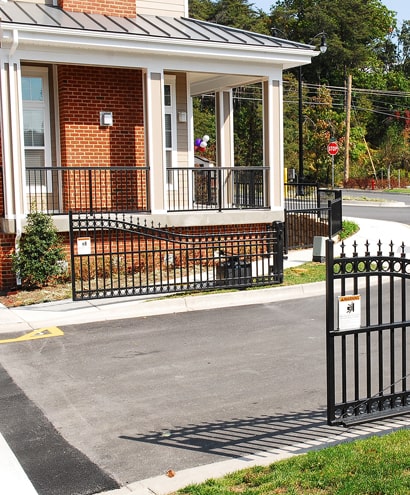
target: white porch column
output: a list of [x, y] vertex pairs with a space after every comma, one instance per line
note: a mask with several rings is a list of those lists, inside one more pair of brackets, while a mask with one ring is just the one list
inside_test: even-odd
[[264, 116], [264, 164], [269, 167], [269, 181], [267, 185], [268, 201], [272, 209], [284, 208], [284, 164], [283, 141], [283, 108], [282, 81], [273, 79], [269, 77], [263, 84]]
[[1, 110], [1, 129], [4, 195], [5, 199], [4, 210], [3, 230], [12, 233], [21, 234], [21, 224], [25, 209], [24, 200], [25, 181], [24, 176], [24, 143], [22, 117], [21, 84], [20, 79], [20, 61], [7, 55], [0, 58]]
[[217, 158], [218, 166], [227, 167], [232, 167], [234, 164], [233, 141], [233, 116], [232, 93], [230, 89], [226, 91], [221, 91], [216, 93], [216, 113], [217, 127], [216, 131], [217, 139]]
[[[233, 99], [231, 90], [224, 90], [216, 93], [216, 130], [217, 152], [217, 167], [234, 168], [234, 143], [233, 120]], [[234, 201], [231, 196], [232, 188], [228, 186], [233, 179], [226, 169], [221, 175], [222, 181], [223, 193], [222, 197], [223, 201], [221, 206], [226, 207]]]
[[164, 125], [163, 96], [164, 76], [162, 70], [152, 70], [148, 69], [145, 78], [145, 105], [146, 123], [145, 127], [147, 147], [147, 162], [150, 168], [150, 204], [152, 213], [166, 213], [166, 178]]

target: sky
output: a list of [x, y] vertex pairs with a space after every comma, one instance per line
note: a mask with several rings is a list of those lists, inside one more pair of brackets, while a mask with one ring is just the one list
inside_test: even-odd
[[[397, 12], [398, 26], [399, 28], [404, 20], [410, 20], [410, 0], [382, 0], [382, 3], [390, 10]], [[275, 0], [250, 0], [249, 3], [254, 5], [257, 8], [259, 8], [269, 13], [271, 5], [276, 3]]]

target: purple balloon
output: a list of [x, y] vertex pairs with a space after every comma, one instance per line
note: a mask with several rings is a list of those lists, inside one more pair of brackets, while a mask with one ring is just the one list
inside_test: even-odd
[[196, 140], [195, 138], [195, 145], [199, 147], [202, 141], [202, 140], [201, 138], [197, 138]]

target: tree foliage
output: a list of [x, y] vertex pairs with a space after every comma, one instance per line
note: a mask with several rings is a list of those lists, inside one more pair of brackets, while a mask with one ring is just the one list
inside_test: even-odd
[[27, 224], [23, 235], [19, 244], [19, 248], [12, 256], [12, 264], [14, 272], [22, 279], [22, 285], [29, 288], [39, 287], [43, 286], [62, 273], [62, 263], [66, 259], [60, 238], [50, 216], [40, 212], [34, 212], [27, 215]]
[[268, 15], [259, 9], [255, 9], [247, 0], [221, 0], [217, 1], [205, 0], [190, 0], [189, 5], [189, 13], [191, 17], [219, 24], [260, 33], [265, 34], [270, 34], [270, 24]]
[[343, 85], [346, 74], [357, 68], [364, 68], [373, 57], [375, 48], [385, 39], [395, 22], [393, 14], [378, 0], [316, 0], [279, 0], [271, 11], [271, 25], [286, 33], [288, 38], [296, 41], [315, 44], [314, 38], [318, 33], [326, 32], [328, 48], [327, 53], [314, 59], [309, 69], [303, 72], [312, 80], [318, 80], [318, 75], [323, 83], [325, 79], [331, 85]]
[[[410, 152], [410, 20], [405, 21], [398, 30], [395, 14], [379, 0], [273, 0], [269, 15], [257, 9], [248, 0], [189, 0], [190, 16], [201, 19], [270, 35], [276, 27], [280, 36], [291, 40], [319, 46], [322, 32], [326, 33], [328, 50], [314, 58], [311, 64], [303, 67], [303, 117], [304, 157], [307, 177], [329, 184], [329, 157], [326, 151], [327, 139], [338, 139], [340, 152], [335, 158], [336, 176], [342, 178], [346, 108], [346, 76], [351, 73], [353, 80], [352, 111], [350, 141], [351, 173], [364, 178], [378, 175], [387, 168], [393, 173], [401, 168], [403, 177], [409, 174]], [[256, 165], [262, 161], [260, 150], [262, 142], [261, 127], [256, 118], [261, 110], [255, 102], [236, 100], [235, 105], [235, 163]], [[298, 74], [292, 70], [284, 73], [284, 141], [286, 167], [298, 168]], [[210, 113], [199, 113], [197, 127], [205, 119], [209, 128]]]

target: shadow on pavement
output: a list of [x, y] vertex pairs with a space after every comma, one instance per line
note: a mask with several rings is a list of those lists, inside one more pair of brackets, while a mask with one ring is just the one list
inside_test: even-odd
[[346, 430], [342, 428], [328, 426], [326, 422], [325, 410], [292, 413], [274, 416], [264, 416], [256, 418], [235, 419], [212, 423], [205, 423], [145, 434], [134, 436], [120, 436], [119, 438], [127, 440], [171, 447], [233, 458], [274, 450], [289, 451], [297, 450], [298, 452], [331, 443], [340, 442], [340, 437]]

